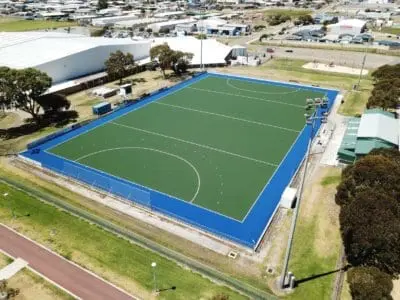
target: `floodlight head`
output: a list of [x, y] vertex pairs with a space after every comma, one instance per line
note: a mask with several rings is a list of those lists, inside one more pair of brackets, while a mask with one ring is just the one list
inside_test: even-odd
[[155, 268], [157, 266], [156, 262], [152, 262], [151, 265], [151, 267]]

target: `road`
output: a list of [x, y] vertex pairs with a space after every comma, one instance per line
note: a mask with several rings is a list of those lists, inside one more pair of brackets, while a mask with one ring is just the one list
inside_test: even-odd
[[53, 253], [0, 224], [0, 248], [9, 255], [15, 258], [19, 257], [28, 262], [31, 268], [57, 284], [77, 297], [84, 299], [94, 299], [99, 300], [104, 299], [116, 299], [120, 300], [127, 299], [132, 300], [134, 298], [119, 289], [104, 281], [96, 276]]
[[[259, 53], [265, 52], [265, 48], [273, 48], [275, 52], [273, 57], [282, 58], [297, 59], [309, 61], [313, 61], [315, 60], [322, 63], [328, 63], [333, 62], [337, 65], [340, 65], [357, 68], [361, 67], [364, 54], [363, 52], [358, 52], [334, 50], [299, 48], [268, 46], [253, 46], [253, 49], [257, 49], [256, 52]], [[367, 53], [365, 64], [365, 68], [370, 69], [376, 68], [385, 64], [395, 64], [400, 63], [400, 57], [396, 56], [383, 55]], [[287, 48], [294, 51], [291, 53], [286, 52]]]

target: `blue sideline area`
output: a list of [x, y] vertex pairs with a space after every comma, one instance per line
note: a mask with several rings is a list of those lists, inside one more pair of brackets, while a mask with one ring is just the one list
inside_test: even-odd
[[[253, 249], [257, 246], [266, 228], [269, 224], [278, 206], [282, 193], [295, 174], [305, 156], [311, 131], [311, 125], [305, 126], [255, 203], [245, 219], [241, 222], [189, 203], [164, 194], [134, 183], [46, 152], [46, 150], [99, 126], [115, 119], [127, 113], [140, 108], [173, 92], [184, 88], [207, 77], [235, 78], [254, 82], [312, 90], [326, 93], [329, 103], [327, 109], [320, 109], [315, 113], [320, 116], [326, 111], [329, 111], [339, 91], [310, 86], [270, 81], [231, 75], [204, 72], [174, 86], [156, 91], [139, 101], [118, 109], [107, 115], [88, 123], [72, 126], [28, 145], [28, 150], [22, 152], [21, 156], [38, 162], [43, 167], [64, 175], [136, 203], [199, 228]], [[318, 119], [315, 123], [314, 137], [322, 122]]]

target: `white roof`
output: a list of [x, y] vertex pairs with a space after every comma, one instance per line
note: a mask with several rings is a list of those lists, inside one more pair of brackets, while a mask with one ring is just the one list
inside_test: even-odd
[[355, 19], [343, 19], [345, 20], [341, 20], [336, 24], [332, 24], [332, 26], [336, 25], [337, 26], [346, 26], [359, 27], [363, 27], [366, 23], [366, 21], [365, 20]]
[[[160, 22], [160, 20], [163, 21], [162, 19], [158, 18], [140, 18], [142, 19], [129, 20], [116, 22], [115, 25], [117, 27], [122, 27], [126, 28], [127, 27], [132, 27], [134, 26], [145, 25]], [[166, 20], [165, 18], [164, 20]]]
[[378, 113], [367, 113], [362, 115], [358, 131], [357, 136], [361, 138], [379, 138], [393, 144], [398, 145], [399, 141], [398, 120], [390, 117], [384, 114]]
[[161, 18], [171, 16], [182, 15], [186, 13], [185, 11], [170, 11], [172, 12], [167, 12], [159, 13], [155, 14], [154, 17]]
[[[186, 52], [193, 53], [193, 58], [191, 62], [192, 65], [200, 65], [201, 61], [201, 40], [193, 37], [175, 37], [173, 38], [162, 38], [154, 39], [153, 42], [152, 47], [165, 43], [169, 45], [171, 49]], [[231, 52], [232, 48], [219, 42], [214, 39], [204, 39], [203, 42], [203, 50], [202, 52], [203, 64], [222, 64], [226, 63], [225, 59], [228, 55]]]
[[166, 26], [182, 24], [193, 22], [195, 21], [192, 19], [180, 19], [178, 20], [170, 20], [163, 22], [156, 23], [154, 24], [160, 27], [165, 26]]
[[109, 45], [124, 45], [138, 43], [148, 43], [148, 41], [134, 41], [130, 39], [114, 39], [98, 37], [87, 37], [82, 35], [54, 32], [23, 32], [19, 33], [13, 32], [0, 32], [0, 65], [15, 68], [35, 67], [48, 62], [55, 60], [80, 52], [97, 47]]

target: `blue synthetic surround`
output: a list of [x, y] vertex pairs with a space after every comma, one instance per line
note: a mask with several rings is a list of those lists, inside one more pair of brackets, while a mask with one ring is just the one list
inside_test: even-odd
[[[105, 191], [119, 196], [200, 228], [217, 235], [251, 248], [256, 247], [266, 228], [269, 224], [279, 204], [280, 199], [283, 192], [297, 171], [306, 153], [311, 132], [311, 125], [304, 127], [269, 181], [245, 218], [242, 222], [233, 219], [148, 188], [89, 167], [52, 154], [46, 151], [59, 144], [115, 119], [127, 113], [140, 108], [169, 94], [184, 88], [207, 77], [235, 78], [248, 81], [279, 86], [293, 87], [325, 93], [329, 100], [328, 109], [319, 109], [316, 114], [320, 116], [324, 112], [330, 109], [339, 91], [303, 85], [270, 81], [216, 73], [201, 73], [188, 80], [169, 88], [163, 89], [153, 93], [138, 102], [134, 102], [94, 121], [80, 126], [73, 126], [30, 144], [27, 151], [20, 153], [25, 157], [40, 163], [43, 167], [68, 176]], [[314, 137], [321, 124], [320, 120], [315, 120]]]

